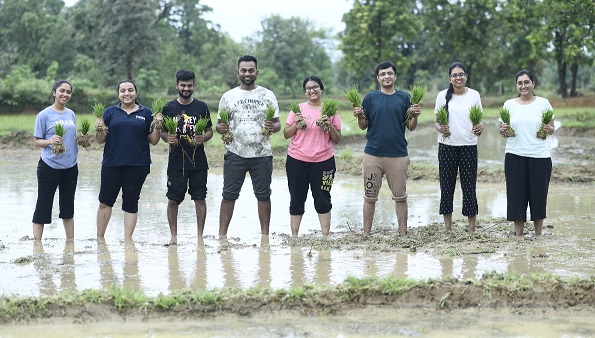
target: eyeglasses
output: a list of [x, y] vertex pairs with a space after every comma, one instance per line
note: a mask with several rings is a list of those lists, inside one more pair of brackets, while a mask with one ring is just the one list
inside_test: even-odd
[[393, 72], [382, 72], [378, 74], [379, 77], [383, 77], [387, 76], [391, 77], [395, 75], [395, 73]]
[[320, 86], [316, 85], [315, 86], [307, 87], [305, 87], [305, 90], [308, 91], [316, 91], [320, 89]]
[[517, 86], [520, 86], [518, 87], [525, 85], [525, 86], [529, 86], [532, 82], [529, 80], [524, 80], [526, 81], [521, 81], [517, 82]]
[[456, 74], [452, 74], [451, 73], [450, 78], [454, 79], [458, 78], [462, 78], [466, 76], [467, 74], [463, 72]]

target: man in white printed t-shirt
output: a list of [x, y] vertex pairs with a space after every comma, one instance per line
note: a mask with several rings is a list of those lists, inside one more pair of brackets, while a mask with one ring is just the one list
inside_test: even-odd
[[[239, 87], [234, 88], [224, 93], [219, 103], [218, 113], [217, 132], [227, 137], [226, 145], [227, 151], [224, 157], [224, 181], [220, 211], [219, 237], [226, 237], [228, 229], [233, 213], [235, 204], [245, 179], [246, 173], [250, 173], [255, 196], [258, 201], [258, 214], [262, 235], [268, 235], [271, 215], [270, 187], [272, 179], [273, 160], [269, 137], [263, 128], [267, 130], [268, 134], [278, 132], [281, 127], [279, 119], [279, 109], [277, 100], [273, 92], [255, 84], [258, 74], [257, 59], [249, 54], [238, 58], [238, 68], [236, 73], [241, 83]], [[266, 109], [269, 105], [275, 109], [273, 120], [266, 120]], [[229, 124], [221, 123], [221, 112], [225, 109], [229, 114]], [[226, 134], [231, 133], [232, 137]]]

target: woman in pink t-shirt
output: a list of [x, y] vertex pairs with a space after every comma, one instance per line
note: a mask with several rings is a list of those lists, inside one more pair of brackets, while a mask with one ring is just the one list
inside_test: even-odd
[[[330, 229], [332, 203], [330, 193], [336, 170], [333, 144], [337, 144], [341, 137], [341, 120], [338, 113], [329, 118], [323, 117], [324, 122], [330, 127], [327, 133], [315, 123], [321, 117], [322, 101], [322, 94], [325, 88], [322, 82], [317, 76], [309, 76], [303, 82], [303, 88], [308, 101], [300, 104], [300, 114], [290, 110], [283, 133], [286, 139], [291, 139], [286, 164], [286, 171], [290, 196], [290, 224], [293, 237], [297, 236], [304, 211], [304, 207], [309, 188], [312, 193], [315, 208], [318, 214], [323, 236], [328, 236]], [[298, 125], [306, 126], [300, 129]]]

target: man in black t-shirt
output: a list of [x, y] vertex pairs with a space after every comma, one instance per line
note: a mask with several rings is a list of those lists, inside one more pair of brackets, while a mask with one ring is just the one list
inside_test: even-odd
[[[173, 118], [177, 123], [176, 134], [169, 134], [163, 130], [160, 137], [170, 145], [169, 158], [167, 172], [167, 195], [168, 200], [167, 214], [171, 235], [170, 244], [177, 244], [177, 224], [179, 204], [184, 200], [187, 191], [195, 204], [198, 237], [202, 237], [203, 233], [206, 215], [206, 205], [205, 201], [207, 190], [208, 163], [204, 149], [204, 143], [211, 139], [213, 135], [210, 113], [206, 103], [200, 100], [192, 98], [195, 83], [195, 74], [191, 71], [183, 69], [176, 73], [176, 81], [175, 85], [179, 95], [177, 99], [169, 102], [163, 107], [163, 115]], [[203, 130], [199, 130], [201, 125], [205, 126]]]

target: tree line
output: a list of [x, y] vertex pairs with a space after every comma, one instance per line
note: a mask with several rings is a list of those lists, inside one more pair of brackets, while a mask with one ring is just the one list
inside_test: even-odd
[[[351, 84], [357, 84], [363, 92], [375, 88], [374, 68], [379, 61], [390, 60], [398, 64], [399, 82], [403, 87], [422, 82], [445, 88], [448, 65], [454, 61], [463, 62], [469, 69], [469, 85], [488, 94], [499, 95], [511, 90], [514, 74], [523, 67], [535, 71], [560, 97], [571, 97], [592, 89], [595, 5], [591, 0], [353, 0], [353, 8], [343, 15], [344, 30], [333, 36], [328, 29], [317, 27], [307, 19], [297, 17], [283, 18], [274, 14], [261, 20], [261, 28], [255, 35], [236, 42], [215, 23], [204, 18], [213, 9], [196, 0], [81, 0], [67, 8], [62, 0], [0, 0], [0, 109], [48, 99], [47, 82], [66, 77], [89, 97], [108, 99], [116, 91], [112, 87], [123, 78], [134, 79], [141, 91], [155, 95], [174, 95], [173, 74], [181, 67], [195, 70], [201, 94], [214, 97], [239, 84], [235, 75], [237, 57], [247, 53], [259, 58], [260, 82], [282, 96], [295, 97], [300, 96], [303, 77], [313, 74], [319, 76], [335, 94]], [[338, 49], [342, 56], [336, 61], [330, 57]]]

